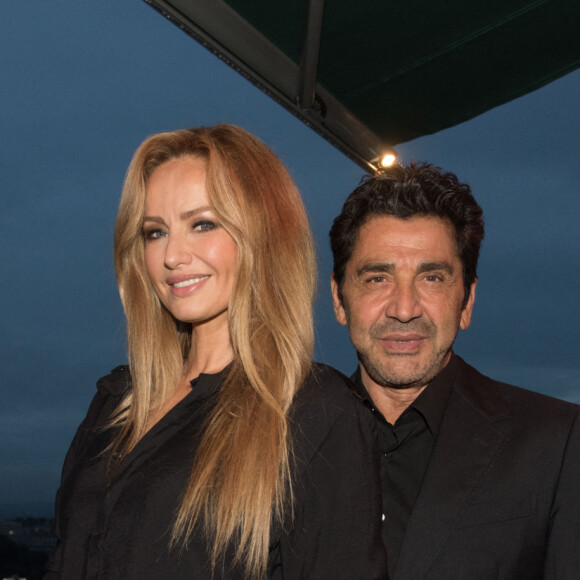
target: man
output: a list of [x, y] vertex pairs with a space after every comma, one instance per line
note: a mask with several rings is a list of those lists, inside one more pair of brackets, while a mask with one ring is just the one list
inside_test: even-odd
[[459, 183], [454, 175], [425, 164], [405, 166], [394, 166], [375, 178], [365, 180], [349, 197], [330, 231], [334, 263], [331, 285], [336, 319], [347, 326], [360, 363], [352, 379], [360, 398], [372, 411], [380, 446], [383, 489], [383, 538], [388, 551], [390, 580], [580, 579], [580, 425], [578, 406], [494, 381], [478, 373], [451, 351], [458, 330], [468, 328], [475, 300], [477, 259], [484, 232], [482, 212], [466, 185]]

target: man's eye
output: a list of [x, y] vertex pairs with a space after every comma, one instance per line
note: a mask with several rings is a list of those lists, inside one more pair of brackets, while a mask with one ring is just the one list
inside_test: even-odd
[[158, 229], [154, 229], [144, 230], [144, 233], [143, 233], [145, 240], [150, 241], [161, 238], [162, 237], [166, 235], [164, 231], [162, 229], [156, 228]]
[[430, 274], [425, 276], [425, 280], [429, 282], [440, 282], [442, 281], [442, 277], [440, 275], [434, 274]]
[[384, 281], [386, 279], [382, 276], [374, 276], [367, 279], [367, 282], [372, 283], [380, 283]]
[[210, 220], [203, 220], [199, 221], [195, 221], [193, 225], [193, 229], [202, 232], [210, 231], [218, 227], [218, 225], [214, 222]]

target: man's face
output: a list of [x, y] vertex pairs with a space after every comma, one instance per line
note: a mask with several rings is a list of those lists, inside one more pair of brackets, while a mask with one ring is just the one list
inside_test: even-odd
[[341, 302], [335, 280], [331, 280], [335, 314], [339, 324], [348, 325], [351, 340], [356, 350], [362, 367], [363, 381], [370, 379], [380, 386], [396, 388], [422, 387], [428, 384], [449, 361], [452, 345], [459, 328], [465, 329], [469, 326], [475, 295], [475, 281], [472, 286], [465, 307], [462, 265], [457, 253], [453, 226], [447, 221], [434, 217], [416, 217], [405, 220], [389, 216], [372, 217], [360, 230], [353, 253], [346, 267]]

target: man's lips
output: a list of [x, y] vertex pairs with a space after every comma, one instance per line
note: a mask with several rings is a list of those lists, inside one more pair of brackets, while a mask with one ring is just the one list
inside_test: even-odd
[[425, 335], [416, 333], [390, 333], [379, 338], [380, 342], [388, 351], [396, 353], [412, 353], [419, 350], [423, 342], [427, 338]]
[[417, 333], [390, 333], [383, 336], [382, 335], [381, 340], [400, 342], [405, 342], [416, 341], [425, 339], [425, 335]]

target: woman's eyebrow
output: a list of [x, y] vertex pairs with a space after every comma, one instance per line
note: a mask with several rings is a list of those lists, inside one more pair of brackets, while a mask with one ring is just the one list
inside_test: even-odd
[[180, 214], [180, 219], [185, 221], [198, 214], [206, 212], [211, 210], [212, 209], [208, 206], [203, 206], [184, 212]]
[[163, 219], [159, 217], [153, 216], [144, 216], [143, 218], [143, 222], [152, 222], [156, 223], [163, 224], [165, 223]]
[[[212, 209], [208, 206], [203, 206], [181, 213], [179, 217], [181, 220], [185, 221], [198, 214], [204, 213]], [[164, 224], [165, 222], [162, 217], [152, 216], [144, 216], [143, 222], [151, 222]]]

